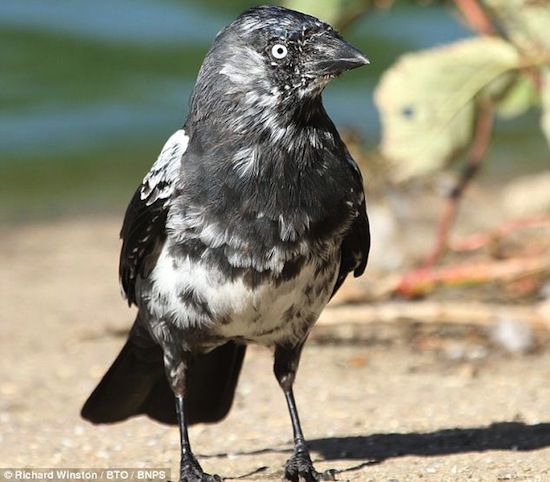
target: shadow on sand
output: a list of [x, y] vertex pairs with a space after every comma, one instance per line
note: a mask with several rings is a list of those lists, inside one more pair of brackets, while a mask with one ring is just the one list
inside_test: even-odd
[[308, 444], [312, 451], [319, 453], [327, 460], [350, 459], [369, 461], [368, 463], [379, 463], [390, 458], [410, 455], [425, 456], [434, 456], [493, 450], [505, 450], [526, 451], [544, 448], [550, 446], [550, 423], [543, 423], [530, 426], [520, 422], [498, 422], [482, 428], [464, 428], [448, 429], [427, 433], [408, 433], [376, 434], [365, 436], [341, 437], [335, 437], [310, 440]]
[[[334, 437], [308, 440], [308, 445], [314, 455], [318, 454], [325, 460], [358, 460], [357, 464], [347, 468], [333, 471], [335, 474], [355, 471], [367, 466], [381, 463], [387, 459], [411, 455], [426, 457], [495, 450], [527, 451], [550, 447], [550, 423], [530, 425], [519, 422], [497, 422], [486, 427], [446, 429], [427, 433], [406, 433], [376, 434], [364, 436]], [[257, 450], [234, 453], [233, 455], [257, 455], [269, 453], [291, 453], [292, 449], [290, 445], [284, 448], [267, 447]], [[227, 478], [236, 480], [250, 477], [266, 471], [269, 467], [261, 466], [252, 472]], [[227, 453], [203, 455], [198, 458], [227, 457]]]

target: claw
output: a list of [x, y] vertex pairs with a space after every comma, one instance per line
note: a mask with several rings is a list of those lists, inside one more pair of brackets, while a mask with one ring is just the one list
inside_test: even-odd
[[180, 477], [180, 482], [223, 482], [223, 479], [219, 475], [213, 474], [201, 473], [203, 474], [182, 474], [181, 479]]
[[330, 469], [324, 472], [317, 472], [314, 467], [310, 457], [307, 451], [299, 450], [294, 452], [293, 456], [287, 461], [285, 468], [284, 481], [293, 482], [307, 482], [330, 481], [336, 481], [336, 470]]
[[218, 475], [213, 475], [205, 473], [197, 463], [196, 465], [188, 465], [184, 468], [182, 470], [180, 474], [180, 482], [223, 482], [223, 479]]

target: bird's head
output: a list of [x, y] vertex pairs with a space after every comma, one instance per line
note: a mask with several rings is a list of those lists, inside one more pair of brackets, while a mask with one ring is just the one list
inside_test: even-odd
[[359, 50], [349, 44], [329, 25], [311, 16], [278, 6], [262, 6], [249, 9], [219, 33], [203, 63], [192, 100], [191, 108], [206, 110], [226, 109], [228, 105], [239, 105], [258, 115], [260, 110], [287, 110], [319, 97], [328, 81], [346, 71], [367, 64], [368, 60]]

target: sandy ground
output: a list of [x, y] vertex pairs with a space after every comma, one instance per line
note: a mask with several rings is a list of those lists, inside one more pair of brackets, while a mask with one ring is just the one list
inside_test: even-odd
[[[409, 344], [402, 328], [369, 325], [355, 343], [310, 343], [305, 350], [296, 388], [303, 424], [318, 469], [337, 468], [339, 480], [399, 482], [426, 481], [550, 481], [550, 352], [542, 349], [525, 356], [505, 356], [483, 346], [482, 355], [454, 360], [432, 350]], [[80, 407], [122, 345], [124, 331], [131, 325], [133, 313], [118, 296], [117, 268], [119, 219], [90, 219], [23, 225], [2, 233], [0, 241], [0, 324], [2, 331], [0, 342], [0, 468], [159, 468], [169, 470], [177, 480], [178, 430], [141, 418], [110, 426], [92, 426], [79, 418]], [[227, 419], [218, 425], [191, 427], [193, 446], [206, 470], [239, 480], [281, 480], [283, 464], [291, 452], [291, 431], [284, 400], [272, 375], [270, 352], [256, 346], [249, 350], [233, 410]], [[0, 480], [8, 480], [2, 469]]]

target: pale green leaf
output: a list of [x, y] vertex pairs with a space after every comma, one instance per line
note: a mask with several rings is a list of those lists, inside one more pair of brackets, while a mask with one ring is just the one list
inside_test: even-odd
[[483, 0], [483, 4], [488, 10], [503, 34], [520, 49], [526, 58], [539, 62], [548, 62], [550, 58], [550, 0]]
[[536, 104], [538, 99], [538, 93], [532, 76], [525, 72], [521, 72], [513, 76], [514, 80], [506, 90], [503, 96], [496, 97], [497, 103], [497, 111], [500, 117], [509, 119], [523, 114]]
[[541, 98], [542, 102], [541, 109], [542, 107], [541, 126], [544, 134], [550, 147], [550, 66], [542, 70], [542, 75]]
[[402, 179], [429, 173], [439, 169], [470, 142], [472, 136], [475, 110], [475, 97], [505, 73], [517, 68], [520, 60], [517, 50], [510, 44], [498, 38], [480, 37], [465, 40], [449, 45], [402, 56], [383, 76], [375, 92], [375, 100], [381, 115], [382, 127], [381, 152], [395, 164], [395, 178]]

